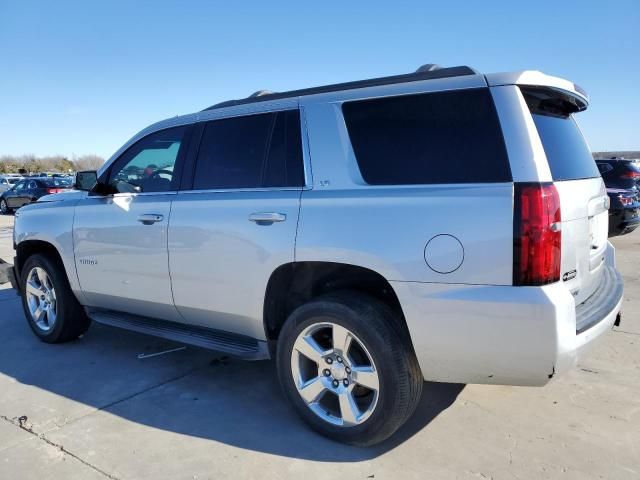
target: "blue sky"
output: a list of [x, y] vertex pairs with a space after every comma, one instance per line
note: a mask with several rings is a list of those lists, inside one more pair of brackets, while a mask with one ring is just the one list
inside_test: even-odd
[[284, 90], [410, 72], [425, 62], [448, 66], [466, 64], [485, 72], [536, 69], [573, 80], [590, 92], [591, 107], [577, 118], [593, 150], [640, 150], [640, 0], [518, 2], [514, 1], [316, 2], [112, 1], [90, 2], [0, 0], [0, 154], [97, 154], [108, 157], [133, 134], [156, 120], [201, 109], [222, 100], [243, 97], [259, 89]]

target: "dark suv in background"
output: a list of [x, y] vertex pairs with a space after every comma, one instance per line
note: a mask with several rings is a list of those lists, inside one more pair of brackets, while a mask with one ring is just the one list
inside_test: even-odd
[[625, 159], [613, 157], [608, 159], [596, 159], [596, 163], [605, 183], [610, 200], [609, 219], [609, 237], [630, 233], [640, 226], [640, 168], [637, 160]]

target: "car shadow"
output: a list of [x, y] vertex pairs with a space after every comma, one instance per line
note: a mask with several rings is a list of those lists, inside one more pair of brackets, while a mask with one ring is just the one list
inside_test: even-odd
[[246, 362], [221, 356], [213, 352], [192, 347], [158, 356], [139, 359], [138, 354], [150, 354], [177, 348], [179, 344], [95, 324], [81, 339], [62, 345], [48, 345], [37, 340], [30, 330], [16, 301], [3, 298], [0, 298], [0, 322], [6, 347], [0, 350], [0, 373], [13, 378], [18, 382], [39, 388], [31, 396], [54, 394], [73, 401], [60, 403], [51, 414], [55, 419], [41, 418], [27, 396], [25, 401], [13, 402], [11, 393], [0, 395], [0, 413], [9, 417], [27, 416], [38, 431], [38, 425], [67, 423], [81, 417], [88, 422], [87, 412], [97, 409], [149, 427], [220, 442], [241, 448], [289, 457], [326, 462], [351, 462], [368, 460], [388, 452], [428, 426], [441, 412], [453, 404], [465, 385], [425, 382], [422, 397], [414, 415], [396, 434], [381, 444], [367, 448], [350, 447], [333, 442], [311, 431], [297, 416], [280, 391], [274, 361]]

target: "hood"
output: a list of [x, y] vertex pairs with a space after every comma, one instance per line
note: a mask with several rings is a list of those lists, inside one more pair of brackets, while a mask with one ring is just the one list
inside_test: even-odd
[[41, 196], [38, 200], [38, 202], [66, 201], [74, 200], [78, 200], [86, 197], [89, 192], [71, 189], [73, 190]]

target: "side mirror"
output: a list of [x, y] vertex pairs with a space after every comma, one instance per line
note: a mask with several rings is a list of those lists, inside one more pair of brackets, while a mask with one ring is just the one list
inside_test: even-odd
[[78, 190], [85, 191], [89, 192], [95, 187], [98, 181], [97, 178], [97, 171], [81, 171], [77, 172], [74, 187]]

